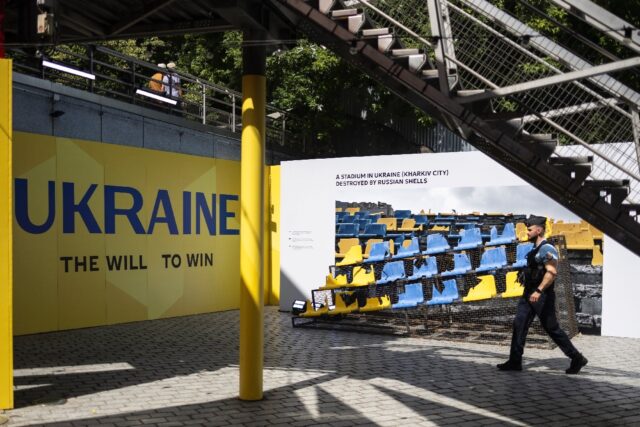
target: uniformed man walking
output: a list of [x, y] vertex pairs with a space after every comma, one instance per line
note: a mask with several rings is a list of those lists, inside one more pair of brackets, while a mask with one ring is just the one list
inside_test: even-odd
[[554, 282], [557, 275], [558, 255], [556, 248], [544, 239], [546, 218], [532, 215], [527, 221], [528, 233], [529, 240], [534, 243], [534, 249], [527, 255], [527, 265], [524, 270], [524, 296], [519, 300], [513, 326], [513, 332], [509, 360], [497, 365], [498, 369], [505, 371], [522, 371], [522, 359], [527, 333], [536, 314], [544, 330], [571, 361], [567, 374], [577, 374], [589, 361], [574, 347], [566, 333], [561, 329], [556, 318]]

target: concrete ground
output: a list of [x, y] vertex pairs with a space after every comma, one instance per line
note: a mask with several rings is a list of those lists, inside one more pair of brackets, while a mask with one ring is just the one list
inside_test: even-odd
[[6, 412], [11, 425], [155, 425], [167, 426], [190, 425], [222, 426], [235, 425], [333, 425], [406, 425], [516, 425], [640, 425], [640, 340], [586, 336], [574, 337], [574, 343], [589, 359], [589, 364], [578, 377], [564, 374], [568, 361], [559, 350], [528, 350], [524, 373], [499, 373], [494, 365], [505, 359], [506, 347], [321, 330], [291, 329], [289, 316], [271, 307], [266, 310], [265, 399], [256, 403], [238, 401], [238, 311], [21, 337], [15, 340], [16, 409]]

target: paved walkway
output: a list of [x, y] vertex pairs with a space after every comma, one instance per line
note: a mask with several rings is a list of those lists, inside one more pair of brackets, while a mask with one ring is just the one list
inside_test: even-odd
[[493, 366], [505, 358], [506, 347], [330, 331], [291, 329], [289, 316], [268, 307], [266, 321], [265, 400], [258, 402], [237, 401], [238, 367], [238, 311], [16, 338], [15, 351], [17, 409], [6, 413], [12, 426], [59, 423], [55, 425], [204, 425], [209, 426], [258, 425], [381, 425], [508, 425], [640, 425], [640, 340], [579, 336], [573, 341], [591, 361], [578, 377], [563, 374], [568, 362], [558, 350], [528, 350], [526, 369], [523, 373], [500, 373]]

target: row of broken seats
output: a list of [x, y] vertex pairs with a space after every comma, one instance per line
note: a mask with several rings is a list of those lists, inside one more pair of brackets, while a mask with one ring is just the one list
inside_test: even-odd
[[512, 223], [506, 223], [499, 233], [497, 226], [491, 226], [488, 234], [483, 234], [481, 228], [471, 224], [455, 233], [450, 232], [446, 235], [440, 232], [442, 228], [435, 226], [423, 233], [416, 227], [405, 227], [396, 229], [393, 233], [387, 231], [387, 224], [376, 223], [367, 225], [363, 232], [359, 231], [357, 224], [342, 224], [336, 235], [337, 239], [351, 238], [353, 243], [358, 238], [358, 242], [373, 238], [386, 239], [398, 239], [413, 238], [426, 233], [426, 248], [433, 253], [443, 252], [453, 248], [453, 250], [460, 250], [478, 247], [483, 245], [490, 246], [513, 243], [518, 240], [516, 233], [516, 226]]
[[[382, 242], [385, 253], [377, 253], [372, 249], [370, 256], [366, 259], [360, 259], [360, 262], [349, 264], [342, 261], [333, 268], [336, 274], [329, 274], [326, 279], [325, 287], [332, 288], [367, 286], [373, 284], [384, 284], [398, 280], [405, 280], [409, 281], [426, 279], [438, 276], [442, 278], [453, 277], [470, 273], [483, 273], [501, 269], [518, 269], [526, 266], [526, 257], [533, 247], [532, 243], [517, 244], [515, 262], [508, 264], [505, 246], [486, 248], [482, 255], [478, 266], [474, 269], [470, 260], [468, 252], [452, 253], [453, 259], [453, 268], [449, 270], [444, 269], [442, 254], [434, 255], [429, 255], [412, 250], [410, 246], [401, 248], [398, 254], [392, 256], [388, 251], [388, 242]], [[380, 272], [376, 280], [376, 266]], [[441, 264], [437, 264], [440, 256]], [[405, 269], [405, 263], [409, 267]]]
[[485, 229], [487, 234], [482, 233], [482, 237], [489, 238], [489, 230], [491, 226], [502, 225], [508, 222], [520, 223], [518, 215], [510, 215], [510, 222], [507, 217], [494, 215], [485, 217], [475, 215], [459, 215], [453, 216], [426, 214], [413, 214], [409, 211], [397, 210], [392, 217], [383, 217], [381, 213], [370, 213], [366, 211], [350, 212], [336, 212], [336, 238], [358, 237], [362, 239], [369, 237], [393, 237], [403, 235], [420, 235], [436, 231], [440, 232], [444, 231], [448, 232], [447, 239], [459, 239], [460, 235], [457, 230], [477, 227]]
[[[505, 274], [506, 288], [501, 294], [502, 298], [520, 297], [524, 291], [517, 278], [518, 270], [526, 265], [526, 256], [533, 247], [532, 243], [525, 243], [517, 246], [516, 262], [508, 267], [504, 246], [488, 248], [483, 254], [479, 265], [474, 271], [466, 253], [453, 253], [454, 266], [452, 270], [438, 271], [438, 258], [444, 259], [441, 254], [437, 256], [420, 255], [400, 260], [387, 259], [382, 261], [382, 269], [376, 278], [376, 265], [380, 267], [380, 262], [367, 260], [360, 265], [342, 266], [343, 271], [338, 275], [329, 274], [323, 287], [318, 291], [330, 291], [334, 293], [335, 306], [318, 305], [308, 301], [306, 310], [299, 316], [306, 317], [375, 311], [387, 309], [405, 309], [414, 308], [420, 305], [440, 305], [451, 304], [459, 300], [463, 302], [479, 301], [493, 298], [498, 294], [495, 277], [496, 270], [510, 268]], [[382, 294], [374, 289], [373, 293], [378, 295], [354, 301], [354, 294], [362, 290], [370, 294], [372, 285], [375, 288], [394, 286], [402, 286], [403, 292], [398, 293], [398, 300], [393, 303], [389, 293]], [[460, 297], [456, 279], [463, 277], [476, 279], [476, 284], [471, 288], [466, 296]], [[431, 279], [431, 298], [426, 300], [423, 285], [427, 283]], [[439, 289], [435, 283], [442, 283]]]
[[[373, 293], [370, 286], [358, 289], [347, 289], [333, 288], [329, 285], [314, 291], [313, 303], [307, 300], [306, 309], [298, 316], [303, 317], [317, 317], [327, 315], [331, 316], [358, 312], [363, 313], [390, 309], [401, 310], [413, 309], [423, 306], [440, 306], [453, 304], [458, 301], [467, 302], [486, 300], [497, 296], [496, 277], [492, 274], [476, 276], [474, 272], [471, 276], [475, 281], [475, 286], [471, 287], [465, 296], [461, 296], [459, 281], [460, 277], [443, 280], [439, 278], [429, 281], [421, 280], [414, 283], [410, 277], [389, 282], [390, 277], [377, 281]], [[520, 297], [523, 293], [523, 287], [518, 279], [518, 271], [510, 271], [505, 274], [506, 287], [499, 297], [504, 298]], [[327, 304], [325, 299], [322, 303], [316, 301], [315, 292], [331, 292], [331, 300], [334, 304]]]
[[[342, 266], [385, 261], [389, 259], [398, 259], [414, 257], [420, 255], [433, 255], [477, 249], [482, 247], [486, 248], [482, 259], [488, 264], [482, 264], [488, 268], [493, 265], [503, 266], [502, 259], [506, 266], [506, 256], [504, 248], [499, 245], [507, 245], [517, 242], [512, 223], [506, 224], [501, 235], [492, 227], [491, 238], [484, 244], [478, 227], [461, 231], [461, 238], [457, 245], [452, 247], [447, 239], [440, 233], [429, 234], [426, 238], [426, 250], [421, 250], [418, 237], [414, 237], [409, 240], [400, 239], [397, 252], [395, 250], [395, 240], [371, 239], [367, 241], [364, 253], [359, 239], [341, 239], [338, 243], [338, 251], [336, 255], [336, 266]], [[517, 246], [516, 254], [517, 262], [522, 263], [526, 254], [532, 249], [532, 243], [522, 243]], [[464, 259], [459, 256], [460, 268], [463, 268]]]

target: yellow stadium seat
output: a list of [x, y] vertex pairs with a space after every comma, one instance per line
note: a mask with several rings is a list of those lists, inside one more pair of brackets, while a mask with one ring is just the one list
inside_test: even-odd
[[591, 232], [594, 239], [595, 240], [602, 240], [604, 236], [602, 231], [589, 224], [589, 229]]
[[335, 299], [335, 305], [334, 309], [328, 311], [329, 316], [330, 315], [347, 314], [358, 310], [358, 306], [356, 298], [350, 305], [347, 306], [343, 296], [347, 295], [351, 295], [353, 293], [351, 292], [347, 293], [340, 293], [336, 294]]
[[602, 266], [603, 264], [603, 256], [600, 245], [594, 245], [593, 248], [592, 263], [590, 263], [594, 266]]
[[353, 215], [355, 213], [360, 211], [360, 208], [358, 207], [349, 207], [344, 210], [347, 212], [351, 215]]
[[467, 296], [463, 298], [463, 302], [475, 301], [489, 299], [495, 296], [497, 292], [495, 281], [495, 277], [492, 275], [486, 275], [482, 276], [477, 276], [480, 281], [477, 285], [470, 289]]
[[398, 231], [405, 232], [410, 232], [417, 231], [421, 230], [421, 226], [416, 227], [415, 225], [416, 223], [415, 219], [407, 218], [403, 220], [400, 228], [398, 228]]
[[351, 247], [347, 252], [344, 257], [342, 261], [335, 264], [338, 266], [342, 266], [355, 264], [362, 263], [363, 259], [362, 247], [360, 245], [356, 245]]
[[330, 274], [326, 276], [325, 282], [325, 286], [320, 289], [332, 289], [344, 287], [348, 285], [347, 278], [347, 274], [341, 274], [335, 277]]
[[386, 226], [386, 230], [387, 232], [392, 231], [397, 231], [397, 222], [396, 218], [392, 217], [388, 217], [386, 218], [379, 218], [377, 221], [378, 224], [385, 224]]
[[366, 312], [377, 311], [385, 309], [391, 307], [391, 301], [389, 296], [385, 295], [384, 296], [378, 297], [367, 298], [366, 305], [359, 309], [360, 312]]
[[431, 227], [430, 231], [444, 231], [448, 232], [450, 228], [449, 226], [438, 225]]
[[371, 248], [375, 243], [382, 243], [383, 241], [383, 239], [369, 239], [366, 243], [365, 251], [363, 255], [363, 258], [366, 259], [368, 258], [370, 254]]
[[368, 272], [364, 266], [354, 266], [352, 274], [352, 281], [348, 284], [351, 286], [367, 286], [371, 284], [375, 283], [375, 274], [373, 266], [369, 266], [369, 271]]
[[342, 212], [343, 210], [343, 208], [337, 207], [335, 208], [335, 212]]
[[563, 233], [565, 237], [567, 249], [572, 250], [592, 250], [594, 244], [593, 240], [593, 236], [589, 230], [582, 230], [578, 231], [572, 232], [567, 232]]
[[522, 296], [524, 291], [524, 287], [518, 281], [518, 271], [513, 271], [506, 274], [506, 289], [504, 293], [502, 293], [502, 298], [507, 298], [518, 297]]
[[328, 313], [328, 307], [324, 306], [316, 310], [313, 309], [311, 301], [307, 300], [306, 308], [305, 312], [302, 313], [298, 316], [303, 317], [318, 317], [324, 315]]
[[574, 232], [578, 232], [584, 230], [589, 230], [589, 226], [587, 222], [575, 223], [567, 223], [555, 222], [552, 226], [552, 231], [554, 235], [558, 235], [563, 234], [569, 232], [573, 233]]
[[551, 219], [548, 217], [546, 218], [545, 227], [545, 238], [548, 238], [554, 234], [553, 225], [553, 219]]
[[338, 245], [338, 253], [334, 254], [336, 258], [344, 258], [350, 248], [360, 243], [358, 238], [344, 238], [339, 240]]
[[516, 223], [515, 230], [517, 238], [520, 242], [523, 242], [528, 241], [527, 228], [526, 224], [519, 222], [520, 223]]

